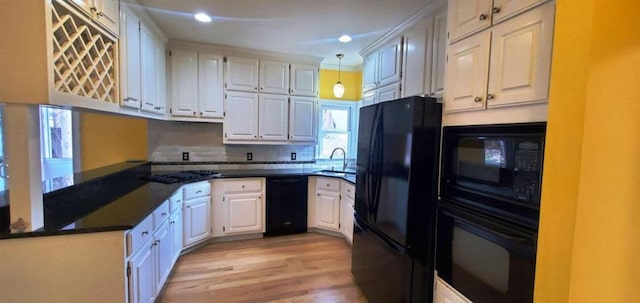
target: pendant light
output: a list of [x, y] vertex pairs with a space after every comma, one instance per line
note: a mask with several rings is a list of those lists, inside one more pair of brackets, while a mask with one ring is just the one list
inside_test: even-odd
[[342, 54], [336, 54], [336, 56], [339, 60], [339, 66], [338, 81], [333, 87], [333, 92], [335, 97], [338, 98], [342, 98], [346, 89], [340, 80], [341, 64], [341, 59], [345, 56]]

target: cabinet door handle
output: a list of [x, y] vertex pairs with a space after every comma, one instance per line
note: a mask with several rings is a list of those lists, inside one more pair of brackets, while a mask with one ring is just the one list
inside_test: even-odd
[[166, 213], [161, 213], [161, 216], [164, 217], [166, 216]]
[[476, 102], [481, 102], [482, 100], [482, 98], [480, 97], [475, 97], [474, 100], [474, 102], [478, 103]]
[[203, 193], [201, 192], [203, 191], [199, 190], [195, 192], [197, 193], [195, 194], [198, 194]]
[[479, 16], [479, 20], [485, 20], [487, 19], [487, 15], [485, 14], [480, 14]]
[[148, 232], [147, 231], [143, 231], [142, 234], [143, 238], [145, 235], [148, 235]]
[[487, 94], [487, 100], [491, 100], [495, 98], [496, 97], [492, 94]]
[[500, 7], [493, 7], [492, 12], [494, 14], [496, 14], [500, 13], [501, 9]]

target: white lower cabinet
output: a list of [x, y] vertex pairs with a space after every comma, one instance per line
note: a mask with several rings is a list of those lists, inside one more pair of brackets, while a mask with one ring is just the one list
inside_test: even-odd
[[171, 259], [171, 265], [175, 264], [182, 250], [183, 246], [183, 214], [182, 209], [177, 209], [171, 216], [169, 220], [169, 231], [171, 235], [171, 251], [170, 255]]
[[354, 204], [355, 188], [352, 184], [342, 180], [341, 187], [341, 194], [340, 199], [341, 206], [340, 219], [340, 231], [348, 242], [353, 243], [354, 212]]
[[257, 192], [255, 193], [246, 193], [226, 194], [224, 198], [224, 203], [227, 209], [226, 213], [226, 226], [222, 228], [226, 233], [231, 234], [254, 232], [264, 232], [263, 215], [263, 209], [262, 193]]
[[239, 179], [227, 179], [214, 181], [214, 191], [213, 195], [214, 199], [213, 214], [214, 218], [213, 229], [213, 237], [258, 233], [265, 233], [265, 203], [264, 199], [265, 193], [265, 178], [241, 178]]
[[155, 299], [155, 266], [156, 258], [155, 241], [151, 241], [137, 252], [129, 262], [130, 277], [129, 278], [129, 287], [130, 303], [153, 302]]
[[132, 256], [129, 260], [127, 268], [128, 274], [129, 300], [132, 303], [147, 302], [153, 302], [167, 278], [172, 268], [171, 249], [172, 244], [170, 230], [170, 225], [167, 214], [169, 207], [169, 201], [166, 201], [129, 232], [128, 239], [128, 243]]
[[333, 231], [339, 231], [339, 226], [340, 222], [339, 218], [340, 214], [340, 200], [339, 193], [329, 191], [321, 190], [316, 191], [316, 227], [318, 227]]
[[172, 245], [170, 229], [170, 224], [165, 221], [163, 225], [154, 233], [156, 257], [156, 274], [154, 275], [155, 287], [156, 292], [159, 292], [167, 278], [171, 270], [173, 263], [172, 265], [171, 251]]
[[186, 248], [195, 244], [201, 242], [210, 238], [212, 232], [211, 221], [211, 184], [209, 180], [185, 185], [182, 190], [183, 192], [183, 247]]
[[183, 241], [184, 247], [188, 247], [208, 238], [211, 234], [211, 222], [210, 218], [211, 208], [211, 201], [210, 197], [203, 197], [185, 201], [184, 216], [184, 223], [183, 235], [184, 233]]

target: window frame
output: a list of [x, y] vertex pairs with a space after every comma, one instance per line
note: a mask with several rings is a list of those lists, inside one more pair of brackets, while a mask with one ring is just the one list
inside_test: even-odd
[[[329, 157], [322, 157], [321, 153], [322, 149], [322, 138], [324, 133], [334, 133], [338, 134], [347, 133], [349, 136], [346, 159], [353, 159], [356, 157], [356, 153], [358, 126], [358, 122], [360, 102], [343, 100], [327, 99], [318, 99], [318, 108], [316, 116], [317, 120], [317, 131], [316, 160], [329, 160]], [[346, 109], [349, 111], [348, 120], [347, 131], [325, 131], [322, 129], [323, 121], [323, 113], [325, 109], [338, 109], [342, 110]]]

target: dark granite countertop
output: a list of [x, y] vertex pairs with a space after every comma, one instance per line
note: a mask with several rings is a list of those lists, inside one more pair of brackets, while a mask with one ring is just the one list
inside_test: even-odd
[[[64, 226], [46, 226], [36, 231], [12, 234], [8, 233], [0, 233], [0, 239], [20, 238], [72, 234], [126, 230], [131, 229], [155, 210], [159, 205], [170, 197], [183, 185], [190, 182], [182, 183], [167, 184], [143, 181], [141, 185], [81, 217]], [[237, 178], [283, 176], [293, 175], [300, 176], [318, 176], [338, 178], [355, 184], [355, 173], [341, 174], [326, 172], [320, 172], [315, 169], [279, 169], [273, 170], [257, 169], [255, 170], [238, 170], [220, 171], [221, 176], [215, 178]], [[93, 179], [94, 175], [86, 177]], [[65, 188], [61, 191], [69, 190]]]

